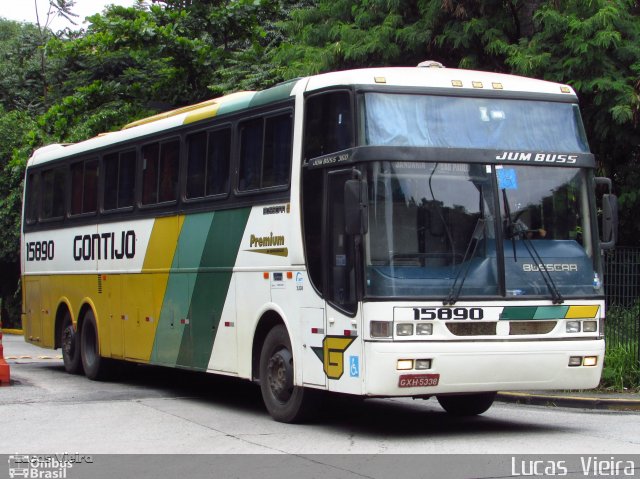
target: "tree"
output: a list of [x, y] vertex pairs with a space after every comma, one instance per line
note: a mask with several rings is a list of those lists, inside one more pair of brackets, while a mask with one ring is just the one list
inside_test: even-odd
[[633, 212], [640, 204], [637, 169], [640, 153], [640, 134], [638, 127], [640, 108], [640, 8], [631, 0], [568, 0], [561, 2], [554, 0], [444, 0], [440, 1], [388, 0], [317, 0], [312, 8], [304, 6], [294, 11], [283, 27], [288, 41], [280, 46], [274, 56], [286, 78], [338, 69], [380, 65], [414, 65], [425, 59], [438, 60], [447, 66], [513, 73], [542, 78], [572, 85], [578, 94], [588, 135], [601, 172], [614, 178], [621, 203], [621, 241], [625, 244], [640, 244], [640, 224], [634, 220]]

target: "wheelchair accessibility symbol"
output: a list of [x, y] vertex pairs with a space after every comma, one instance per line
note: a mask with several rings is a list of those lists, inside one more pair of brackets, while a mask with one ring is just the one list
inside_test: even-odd
[[349, 357], [350, 367], [350, 377], [359, 377], [359, 357], [357, 356], [351, 356]]

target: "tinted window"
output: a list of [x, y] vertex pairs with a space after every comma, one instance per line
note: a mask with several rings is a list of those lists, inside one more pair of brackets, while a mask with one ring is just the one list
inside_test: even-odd
[[41, 214], [43, 219], [60, 218], [64, 216], [65, 212], [66, 171], [66, 167], [58, 167], [43, 171], [42, 176], [42, 193]]
[[134, 150], [126, 152], [109, 154], [104, 157], [105, 180], [104, 205], [104, 210], [112, 210], [120, 208], [133, 206], [135, 181], [135, 168], [136, 154]]
[[199, 198], [226, 193], [228, 188], [229, 165], [230, 151], [230, 128], [209, 132], [201, 132], [191, 135], [187, 138], [188, 150], [187, 193], [187, 198]]
[[313, 96], [308, 99], [306, 104], [304, 144], [305, 160], [349, 148], [354, 146], [353, 133], [353, 125], [350, 96], [349, 92], [343, 91]]
[[173, 140], [167, 142], [150, 144], [142, 148], [143, 166], [143, 179], [142, 204], [153, 204], [162, 202], [175, 201], [177, 197], [178, 171], [179, 159], [179, 140]]
[[71, 166], [71, 215], [86, 213], [95, 213], [97, 209], [97, 191], [98, 169], [98, 160], [90, 160], [76, 163]]
[[239, 190], [245, 190], [258, 189], [260, 186], [260, 174], [262, 158], [263, 126], [263, 119], [259, 118], [242, 123], [240, 128], [241, 140]]
[[289, 181], [292, 145], [292, 117], [291, 113], [287, 113], [271, 117], [252, 119], [241, 124], [240, 129], [241, 140], [239, 182], [239, 190], [243, 191], [278, 186], [286, 186]]
[[38, 207], [40, 196], [40, 173], [29, 173], [27, 181], [27, 193], [25, 213], [26, 221], [28, 223], [36, 223], [38, 216]]

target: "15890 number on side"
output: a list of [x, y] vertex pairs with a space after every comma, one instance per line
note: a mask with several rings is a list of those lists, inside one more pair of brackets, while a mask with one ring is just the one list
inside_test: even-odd
[[52, 240], [44, 241], [26, 242], [26, 261], [50, 261], [54, 259], [55, 249], [54, 242]]

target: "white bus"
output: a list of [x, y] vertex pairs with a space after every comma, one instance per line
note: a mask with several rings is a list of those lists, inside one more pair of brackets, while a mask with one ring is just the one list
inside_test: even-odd
[[296, 422], [312, 413], [321, 390], [368, 397], [436, 397], [447, 412], [462, 415], [480, 414], [490, 407], [498, 390], [592, 388], [598, 384], [603, 364], [604, 303], [600, 248], [615, 241], [615, 196], [604, 197], [606, 242], [601, 243], [596, 222], [594, 159], [588, 147], [574, 91], [569, 86], [514, 76], [435, 67], [365, 69], [330, 73], [294, 80], [261, 92], [241, 92], [136, 122], [118, 131], [70, 145], [51, 145], [37, 150], [27, 165], [22, 233], [23, 322], [26, 340], [41, 347], [62, 349], [66, 371], [104, 379], [120, 360], [231, 375], [259, 383], [267, 410], [277, 421]]

